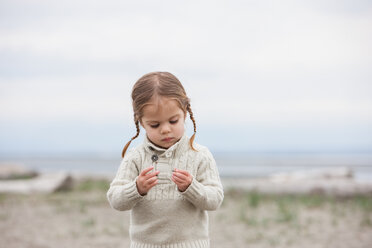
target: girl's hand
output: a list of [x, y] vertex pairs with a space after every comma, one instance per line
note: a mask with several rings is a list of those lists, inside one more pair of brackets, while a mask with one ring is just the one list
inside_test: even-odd
[[182, 170], [178, 169], [174, 169], [174, 171], [172, 175], [172, 179], [176, 184], [177, 186], [179, 191], [183, 192], [188, 188], [191, 183], [193, 178], [191, 174], [189, 172]]
[[143, 170], [137, 178], [136, 183], [137, 189], [140, 195], [146, 195], [149, 190], [158, 183], [157, 176], [159, 173], [159, 171], [151, 172], [153, 173], [147, 173], [150, 172], [154, 167], [154, 165]]

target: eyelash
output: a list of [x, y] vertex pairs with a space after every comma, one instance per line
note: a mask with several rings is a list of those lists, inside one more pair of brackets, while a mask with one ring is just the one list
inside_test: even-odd
[[[178, 122], [178, 118], [177, 120], [169, 121], [171, 124], [176, 124]], [[157, 125], [150, 125], [150, 127], [155, 129], [155, 128], [159, 127], [159, 124], [155, 124]]]

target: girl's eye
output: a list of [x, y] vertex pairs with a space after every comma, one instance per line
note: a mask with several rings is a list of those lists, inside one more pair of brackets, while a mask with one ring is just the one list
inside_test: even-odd
[[171, 124], [175, 124], [179, 121], [177, 120], [179, 119], [170, 121]]
[[155, 125], [150, 125], [150, 127], [155, 128], [159, 127], [159, 124], [153, 124]]

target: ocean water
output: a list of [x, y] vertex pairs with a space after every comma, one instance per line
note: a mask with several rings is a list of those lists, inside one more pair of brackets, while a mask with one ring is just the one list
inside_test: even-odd
[[[372, 182], [372, 153], [214, 153], [215, 158], [221, 177], [247, 177], [252, 178], [269, 176], [274, 173], [311, 170], [316, 169], [346, 167], [351, 169], [355, 178], [360, 181], [368, 181]], [[77, 173], [97, 175], [114, 176], [120, 164], [121, 157], [99, 156], [64, 156], [42, 157], [38, 156], [8, 157], [4, 156], [0, 157], [0, 164], [19, 164], [36, 170], [42, 172], [50, 172], [63, 171]]]

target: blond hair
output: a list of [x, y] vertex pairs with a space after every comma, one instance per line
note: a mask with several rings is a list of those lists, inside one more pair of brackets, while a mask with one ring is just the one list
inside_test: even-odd
[[133, 87], [131, 96], [134, 114], [134, 120], [137, 131], [136, 135], [124, 146], [122, 153], [123, 158], [131, 142], [139, 136], [140, 130], [139, 124], [143, 115], [143, 107], [155, 96], [161, 96], [170, 98], [176, 100], [179, 104], [184, 113], [188, 112], [191, 120], [193, 122], [194, 132], [190, 139], [190, 147], [196, 151], [196, 150], [193, 146], [193, 142], [195, 137], [196, 131], [196, 125], [194, 117], [190, 105], [190, 100], [187, 96], [184, 88], [179, 80], [172, 74], [168, 72], [151, 72], [143, 76], [137, 81]]

